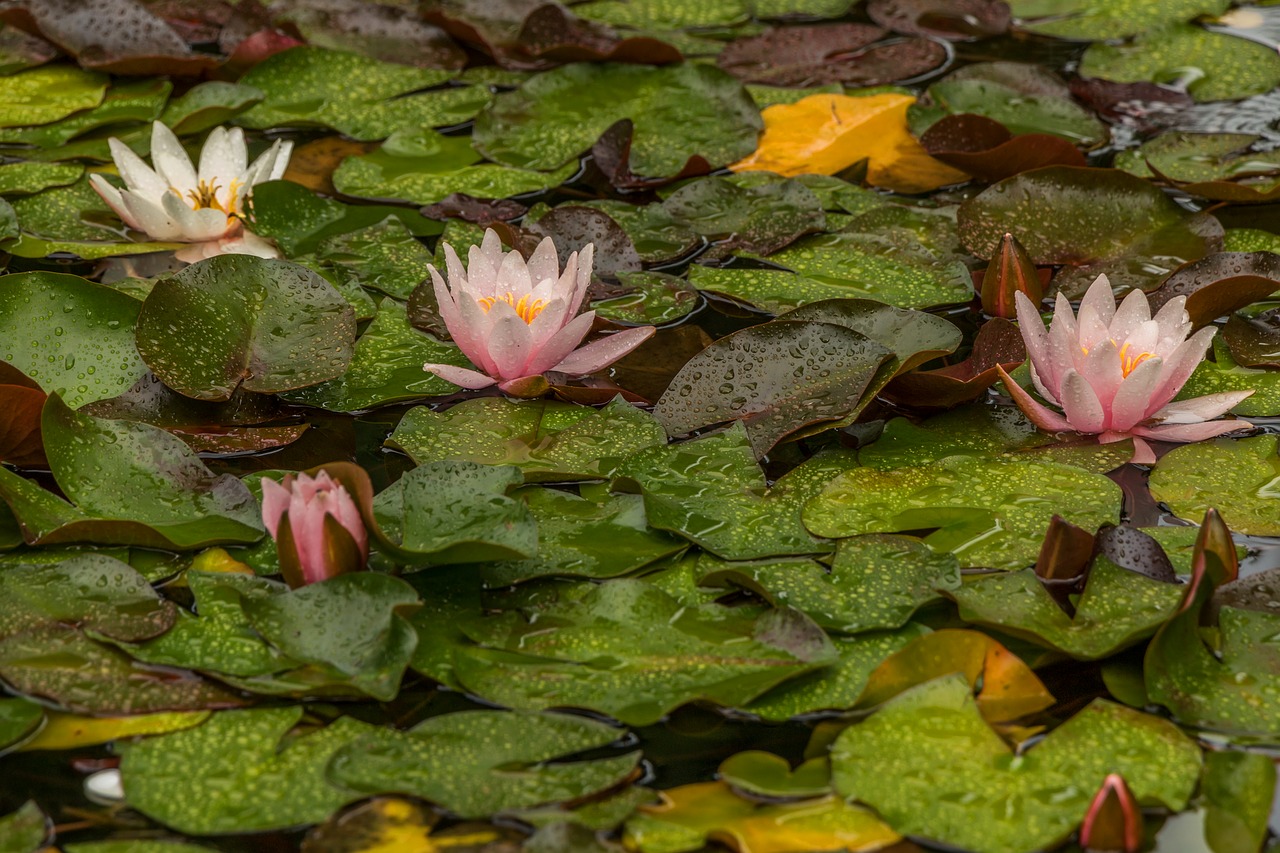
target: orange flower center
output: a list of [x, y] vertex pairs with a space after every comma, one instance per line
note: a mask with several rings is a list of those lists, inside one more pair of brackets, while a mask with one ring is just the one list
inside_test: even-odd
[[513, 307], [517, 315], [527, 324], [531, 324], [547, 305], [546, 300], [533, 300], [530, 294], [525, 295], [517, 301], [513, 292], [508, 292], [500, 296], [479, 298], [477, 302], [487, 314], [497, 302], [504, 302]]
[[191, 201], [194, 210], [208, 209], [210, 208], [219, 210], [229, 216], [235, 215], [234, 207], [240, 182], [239, 179], [233, 179], [228, 189], [228, 203], [226, 207], [218, 199], [217, 195], [220, 185], [215, 181], [200, 181], [197, 189], [188, 191], [187, 196]]
[[1121, 362], [1122, 375], [1127, 378], [1141, 363], [1150, 358], [1155, 354], [1148, 351], [1134, 354], [1130, 352], [1131, 344], [1127, 342], [1119, 349], [1119, 354]]

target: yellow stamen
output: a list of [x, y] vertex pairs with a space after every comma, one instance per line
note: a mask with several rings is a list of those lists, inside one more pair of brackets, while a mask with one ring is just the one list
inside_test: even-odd
[[238, 190], [240, 183], [239, 179], [233, 179], [229, 186], [227, 195], [228, 201], [226, 205], [219, 201], [217, 195], [220, 185], [215, 181], [200, 181], [197, 189], [189, 191], [187, 195], [191, 202], [194, 210], [198, 210], [211, 208], [219, 210], [229, 216], [237, 215], [234, 208]]
[[509, 292], [497, 297], [485, 297], [477, 299], [477, 303], [487, 314], [496, 302], [504, 302], [513, 307], [517, 315], [527, 324], [531, 324], [547, 305], [546, 300], [533, 300], [530, 294], [523, 295], [517, 303], [514, 293]]
[[1154, 353], [1144, 351], [1135, 355], [1130, 355], [1129, 351], [1131, 344], [1127, 342], [1119, 349], [1119, 354], [1121, 362], [1122, 374], [1125, 377], [1129, 376], [1141, 363], [1150, 358], [1153, 357]]

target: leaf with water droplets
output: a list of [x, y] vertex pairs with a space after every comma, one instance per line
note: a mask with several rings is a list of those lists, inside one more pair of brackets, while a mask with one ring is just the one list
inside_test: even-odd
[[844, 730], [832, 749], [833, 780], [838, 793], [871, 806], [899, 832], [985, 853], [1025, 853], [1052, 847], [1067, 837], [1083, 817], [1094, 793], [1108, 773], [1120, 772], [1140, 800], [1179, 810], [1185, 807], [1198, 778], [1201, 760], [1198, 746], [1167, 721], [1098, 699], [1031, 748], [1016, 756], [980, 715], [967, 680], [955, 674], [918, 686], [888, 703], [868, 719]]
[[355, 337], [354, 309], [328, 282], [303, 266], [246, 255], [221, 255], [198, 262], [156, 283], [139, 313], [136, 334], [138, 349], [148, 366], [169, 387], [196, 400], [225, 401], [239, 388], [257, 393], [273, 393], [310, 386], [342, 375], [350, 364]]
[[1166, 504], [1181, 518], [1198, 521], [1209, 508], [1217, 508], [1236, 532], [1260, 536], [1280, 536], [1280, 458], [1277, 454], [1277, 437], [1272, 434], [1236, 440], [1220, 439], [1177, 447], [1160, 459], [1150, 476], [1149, 485], [1153, 498]]

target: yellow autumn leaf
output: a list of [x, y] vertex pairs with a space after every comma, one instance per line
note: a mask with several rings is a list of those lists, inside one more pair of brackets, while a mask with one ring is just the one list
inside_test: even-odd
[[754, 154], [728, 167], [734, 171], [770, 171], [787, 177], [806, 173], [833, 175], [861, 161], [868, 160], [866, 180], [870, 185], [905, 193], [920, 193], [968, 180], [967, 175], [932, 158], [908, 130], [906, 112], [916, 98], [899, 94], [883, 94], [858, 97], [835, 94], [815, 94], [791, 104], [772, 105], [762, 112], [765, 128]]
[[207, 711], [166, 712], [118, 717], [92, 717], [60, 712], [47, 711], [45, 724], [35, 738], [23, 744], [20, 751], [49, 750], [66, 750], [105, 743], [125, 737], [160, 734], [193, 727], [205, 721], [212, 713]]
[[192, 561], [191, 570], [212, 573], [230, 573], [251, 575], [255, 574], [248, 565], [233, 558], [226, 550], [214, 546], [198, 554]]
[[366, 802], [349, 811], [334, 816], [313, 830], [302, 844], [302, 853], [428, 853], [476, 853], [497, 848], [517, 833], [481, 824], [461, 824], [439, 833], [432, 832], [440, 818], [422, 805], [401, 798], [385, 797]]

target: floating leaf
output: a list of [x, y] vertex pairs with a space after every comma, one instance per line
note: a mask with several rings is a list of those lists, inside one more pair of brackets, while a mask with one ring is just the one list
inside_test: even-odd
[[1264, 754], [1232, 751], [1208, 751], [1205, 756], [1205, 769], [1201, 784], [1201, 792], [1206, 804], [1204, 837], [1213, 850], [1245, 850], [1262, 845], [1266, 835], [1271, 802], [1275, 792], [1277, 772], [1274, 762]]
[[1277, 438], [1274, 434], [1236, 440], [1222, 439], [1177, 447], [1161, 458], [1150, 477], [1149, 485], [1153, 498], [1169, 506], [1176, 515], [1186, 519], [1199, 519], [1210, 507], [1219, 509], [1237, 532], [1260, 536], [1280, 536], [1280, 518], [1276, 511], [1280, 495], [1275, 485], [1280, 478], [1280, 459], [1277, 455]]
[[1104, 557], [1097, 557], [1090, 572], [1083, 592], [1074, 603], [1074, 616], [1069, 616], [1054, 600], [1031, 568], [1007, 574], [980, 576], [947, 593], [958, 602], [962, 620], [988, 626], [1013, 635], [1027, 638], [1081, 659], [1097, 659], [1109, 656], [1151, 635], [1174, 613], [1183, 596], [1183, 586], [1154, 580], [1136, 572], [1124, 569]]
[[1182, 266], [1169, 275], [1151, 297], [1153, 305], [1161, 306], [1178, 295], [1186, 296], [1186, 311], [1195, 325], [1201, 326], [1265, 298], [1280, 288], [1280, 260], [1268, 250], [1248, 253], [1219, 252]]
[[872, 0], [867, 7], [867, 14], [880, 25], [903, 34], [932, 36], [950, 40], [966, 40], [1003, 34], [1010, 25], [1010, 11], [1008, 5], [998, 0]]
[[980, 115], [966, 113], [943, 116], [921, 134], [920, 141], [930, 155], [983, 181], [995, 182], [1032, 169], [1053, 165], [1085, 166], [1084, 157], [1072, 142], [1044, 133], [1027, 133], [1015, 136], [999, 122]]
[[102, 102], [107, 86], [107, 79], [105, 75], [65, 65], [57, 65], [27, 70], [0, 78], [0, 127], [13, 127], [54, 122], [78, 111], [96, 107]]
[[824, 756], [807, 760], [793, 770], [790, 763], [782, 757], [769, 752], [754, 749], [734, 754], [721, 763], [718, 773], [734, 789], [754, 796], [783, 798], [820, 796], [830, 792], [829, 768]]
[[[1085, 77], [1097, 77], [1120, 82], [1148, 81], [1158, 83], [1168, 83], [1180, 80], [1190, 68], [1198, 72], [1187, 81], [1186, 90], [1199, 102], [1243, 98], [1268, 92], [1280, 84], [1280, 58], [1270, 46], [1254, 41], [1204, 29], [1190, 24], [1177, 24], [1153, 32], [1145, 33], [1123, 44], [1096, 43], [1087, 50], [1081, 60], [1078, 72]], [[1117, 35], [1113, 30], [1106, 37], [1111, 38]]]
[[257, 393], [273, 393], [314, 385], [342, 374], [350, 362], [355, 336], [354, 310], [324, 279], [300, 265], [242, 255], [223, 255], [200, 261], [155, 284], [139, 315], [136, 335], [139, 351], [149, 367], [169, 387], [196, 400], [227, 401], [238, 388]]
[[703, 849], [711, 839], [725, 843], [737, 853], [791, 853], [814, 850], [874, 851], [893, 844], [900, 836], [868, 810], [831, 796], [781, 803], [760, 803], [737, 796], [724, 781], [688, 784], [663, 791], [659, 805], [641, 807], [639, 813], [626, 822], [625, 837], [628, 848], [647, 853], [668, 853]]
[[452, 72], [412, 67], [347, 52], [307, 46], [280, 52], [255, 66], [238, 81], [263, 91], [265, 100], [239, 116], [237, 122], [251, 128], [269, 128], [283, 126], [330, 127], [358, 140], [380, 140], [403, 128], [417, 128], [457, 124], [473, 117], [491, 100], [486, 88], [472, 86], [417, 92], [449, 81]]
[[630, 168], [640, 175], [663, 177], [678, 175], [692, 158], [699, 158], [706, 169], [737, 161], [750, 152], [760, 128], [759, 113], [740, 83], [717, 68], [686, 63], [658, 68], [621, 64], [573, 64], [532, 77], [517, 91], [498, 95], [492, 106], [478, 117], [473, 137], [476, 148], [491, 160], [513, 167], [552, 170], [573, 162], [619, 119], [630, 119], [635, 127], [630, 149]]
[[[329, 782], [325, 771], [336, 752], [369, 731], [371, 727], [346, 716], [323, 728], [285, 739], [288, 732], [300, 721], [304, 709], [295, 706], [218, 713], [196, 728], [119, 745], [122, 781], [130, 807], [185, 834], [200, 835], [255, 832], [321, 822], [342, 805], [362, 797], [359, 793]], [[173, 790], [185, 791], [187, 796], [173, 797]]]
[[715, 60], [719, 67], [745, 81], [780, 86], [811, 86], [835, 83], [847, 86], [873, 86], [920, 76], [945, 64], [948, 58], [945, 47], [929, 39], [897, 39], [880, 43], [887, 31], [867, 24], [839, 23], [772, 28], [759, 35], [730, 42]]
[[453, 672], [468, 692], [513, 708], [583, 707], [603, 713], [630, 725], [649, 725], [676, 707], [700, 699], [732, 707], [743, 705], [780, 682], [833, 662], [836, 654], [823, 632], [796, 611], [772, 611], [757, 618], [728, 611], [712, 613], [686, 607], [662, 591], [640, 580], [612, 580], [587, 591], [579, 600], [548, 608], [533, 625], [514, 613], [464, 624], [464, 631], [481, 645], [454, 649]]
[[[1280, 371], [1271, 368], [1255, 369], [1242, 366], [1236, 362], [1226, 344], [1218, 336], [1213, 343], [1214, 360], [1201, 362], [1175, 398], [1181, 400], [1212, 393], [1253, 390], [1254, 394], [1235, 406], [1230, 410], [1232, 414], [1247, 417], [1280, 415]], [[1241, 429], [1248, 429], [1251, 425], [1246, 421], [1240, 421]]]
[[662, 325], [682, 319], [700, 306], [700, 300], [696, 291], [684, 280], [664, 273], [649, 271], [618, 272], [618, 278], [627, 291], [622, 295], [592, 302], [591, 309], [596, 311], [596, 316], [616, 323]]
[[1164, 28], [1169, 24], [1186, 22], [1202, 16], [1217, 16], [1226, 10], [1228, 3], [1220, 0], [1122, 0], [1104, 5], [1091, 4], [1085, 0], [1010, 0], [1009, 4], [1014, 15], [1023, 20], [1019, 27], [1038, 33], [1063, 38], [1086, 40], [1105, 40], [1122, 38]]
[[47, 188], [72, 184], [81, 178], [84, 173], [84, 166], [27, 162], [6, 163], [0, 167], [0, 194], [8, 195], [37, 193]]
[[480, 398], [464, 401], [440, 413], [421, 406], [406, 413], [386, 443], [404, 451], [418, 464], [449, 459], [468, 460], [490, 465], [512, 465], [523, 471], [526, 482], [590, 479], [606, 476], [624, 458], [647, 447], [666, 443], [662, 428], [648, 414], [619, 399], [599, 410], [550, 400], [515, 401], [502, 398]]
[[255, 186], [253, 196], [253, 228], [256, 233], [274, 240], [288, 256], [293, 257], [316, 251], [329, 238], [378, 225], [391, 216], [398, 218], [413, 235], [439, 234], [441, 226], [406, 208], [377, 205], [350, 205], [318, 196], [306, 188], [288, 180], [264, 182]]
[[352, 742], [334, 756], [328, 773], [336, 783], [366, 793], [404, 793], [432, 801], [463, 817], [483, 817], [552, 802], [581, 799], [627, 780], [638, 763], [639, 752], [585, 761], [556, 761], [566, 756], [604, 747], [620, 738], [623, 731], [601, 722], [576, 716], [494, 711], [467, 711], [432, 717], [403, 733], [385, 729]]
[[1159, 803], [1177, 811], [1185, 806], [1200, 772], [1200, 753], [1194, 742], [1164, 720], [1098, 699], [1018, 758], [981, 717], [969, 686], [961, 676], [950, 676], [923, 685], [897, 698], [864, 722], [848, 727], [837, 740], [832, 751], [833, 780], [839, 793], [870, 805], [900, 832], [984, 853], [1021, 853], [1051, 847], [1065, 839], [1083, 817], [1095, 790], [1109, 773], [1120, 772], [1141, 802]]
[[[45, 710], [41, 705], [22, 698], [15, 698], [0, 699], [0, 751], [5, 751], [23, 741], [29, 742], [30, 738], [45, 726], [46, 722]], [[4, 830], [0, 828], [0, 837], [4, 837]], [[3, 826], [3, 819], [0, 819], [0, 826]]]
[[1105, 477], [1055, 463], [949, 456], [929, 465], [882, 471], [862, 467], [841, 473], [805, 505], [803, 519], [807, 528], [816, 535], [836, 538], [850, 535], [934, 529], [924, 540], [932, 549], [956, 553], [963, 566], [986, 566], [1018, 570], [1034, 561], [1043, 533], [1055, 513], [1088, 530], [1117, 520], [1121, 502], [1120, 488]]
[[737, 423], [731, 429], [683, 443], [650, 448], [631, 456], [616, 473], [638, 485], [644, 496], [649, 526], [678, 533], [724, 559], [743, 560], [785, 555], [822, 553], [832, 549], [831, 544], [811, 536], [800, 523], [800, 509], [834, 477], [856, 464], [852, 454], [828, 453], [805, 462], [769, 487], [755, 460], [745, 429]]
[[42, 847], [50, 834], [50, 822], [34, 800], [28, 800], [19, 809], [0, 818], [0, 838], [5, 846], [5, 853], [33, 853]]
[[762, 112], [766, 129], [754, 154], [731, 165], [735, 172], [762, 170], [790, 176], [806, 173], [834, 175], [866, 159], [868, 181], [871, 185], [908, 193], [927, 191], [967, 180], [965, 175], [929, 157], [907, 128], [906, 111], [915, 99], [907, 95], [884, 94], [859, 97], [819, 94], [788, 104], [773, 105]]
[[147, 371], [133, 343], [133, 328], [141, 306], [137, 301], [113, 289], [84, 280], [78, 276], [46, 272], [30, 272], [0, 277], [0, 339], [6, 343], [0, 349], [0, 358], [38, 383], [46, 393], [59, 393], [72, 408], [122, 394]]
[[37, 736], [22, 745], [22, 751], [82, 749], [87, 746], [109, 743], [127, 737], [162, 734], [198, 725], [209, 718], [211, 711], [181, 711], [174, 712], [103, 718], [49, 711]]

